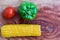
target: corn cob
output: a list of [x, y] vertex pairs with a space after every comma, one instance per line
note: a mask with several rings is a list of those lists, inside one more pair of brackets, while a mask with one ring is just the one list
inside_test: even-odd
[[12, 24], [8, 25], [4, 25], [1, 29], [1, 36], [4, 37], [14, 37], [27, 36], [40, 36], [41, 34], [41, 32], [40, 25], [27, 24]]

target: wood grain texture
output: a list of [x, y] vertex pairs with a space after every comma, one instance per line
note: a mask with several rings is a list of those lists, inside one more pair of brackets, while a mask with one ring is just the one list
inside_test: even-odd
[[[23, 37], [9, 38], [5, 39], [5, 38], [0, 37], [0, 40], [60, 40], [60, 0], [36, 0], [38, 1], [34, 0], [27, 0], [30, 1], [34, 2], [37, 6], [38, 8], [38, 12], [36, 18], [32, 21], [23, 20], [18, 13], [17, 8], [18, 10], [19, 4], [24, 0], [16, 0], [18, 1], [15, 0], [11, 1], [13, 0], [8, 0], [10, 1], [6, 0], [7, 1], [2, 0], [0, 2], [0, 27], [1, 29], [2, 25], [7, 24], [22, 24], [20, 23], [24, 24], [22, 23], [31, 24], [37, 24], [41, 25], [42, 35], [39, 37]], [[3, 11], [8, 5], [11, 6], [12, 6], [16, 9], [16, 13], [15, 17], [9, 20], [5, 19], [2, 15], [3, 15]], [[17, 6], [17, 4], [18, 4], [18, 5]]]

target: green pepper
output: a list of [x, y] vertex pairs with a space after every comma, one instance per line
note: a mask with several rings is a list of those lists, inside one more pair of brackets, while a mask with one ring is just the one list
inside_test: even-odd
[[36, 5], [32, 2], [23, 1], [20, 5], [19, 9], [19, 13], [23, 19], [29, 20], [33, 20], [36, 16], [38, 10]]

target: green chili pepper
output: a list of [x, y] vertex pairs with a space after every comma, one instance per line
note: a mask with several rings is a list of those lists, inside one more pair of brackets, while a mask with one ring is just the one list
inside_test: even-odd
[[38, 10], [36, 5], [32, 2], [29, 2], [25, 1], [21, 3], [19, 9], [19, 13], [23, 19], [32, 20], [35, 18]]

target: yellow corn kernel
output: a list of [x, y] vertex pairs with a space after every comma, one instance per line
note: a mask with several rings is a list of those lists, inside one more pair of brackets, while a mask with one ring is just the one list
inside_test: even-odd
[[41, 34], [41, 32], [40, 25], [32, 24], [12, 24], [8, 25], [4, 25], [1, 29], [1, 36], [4, 37], [14, 37], [27, 36], [40, 36]]

